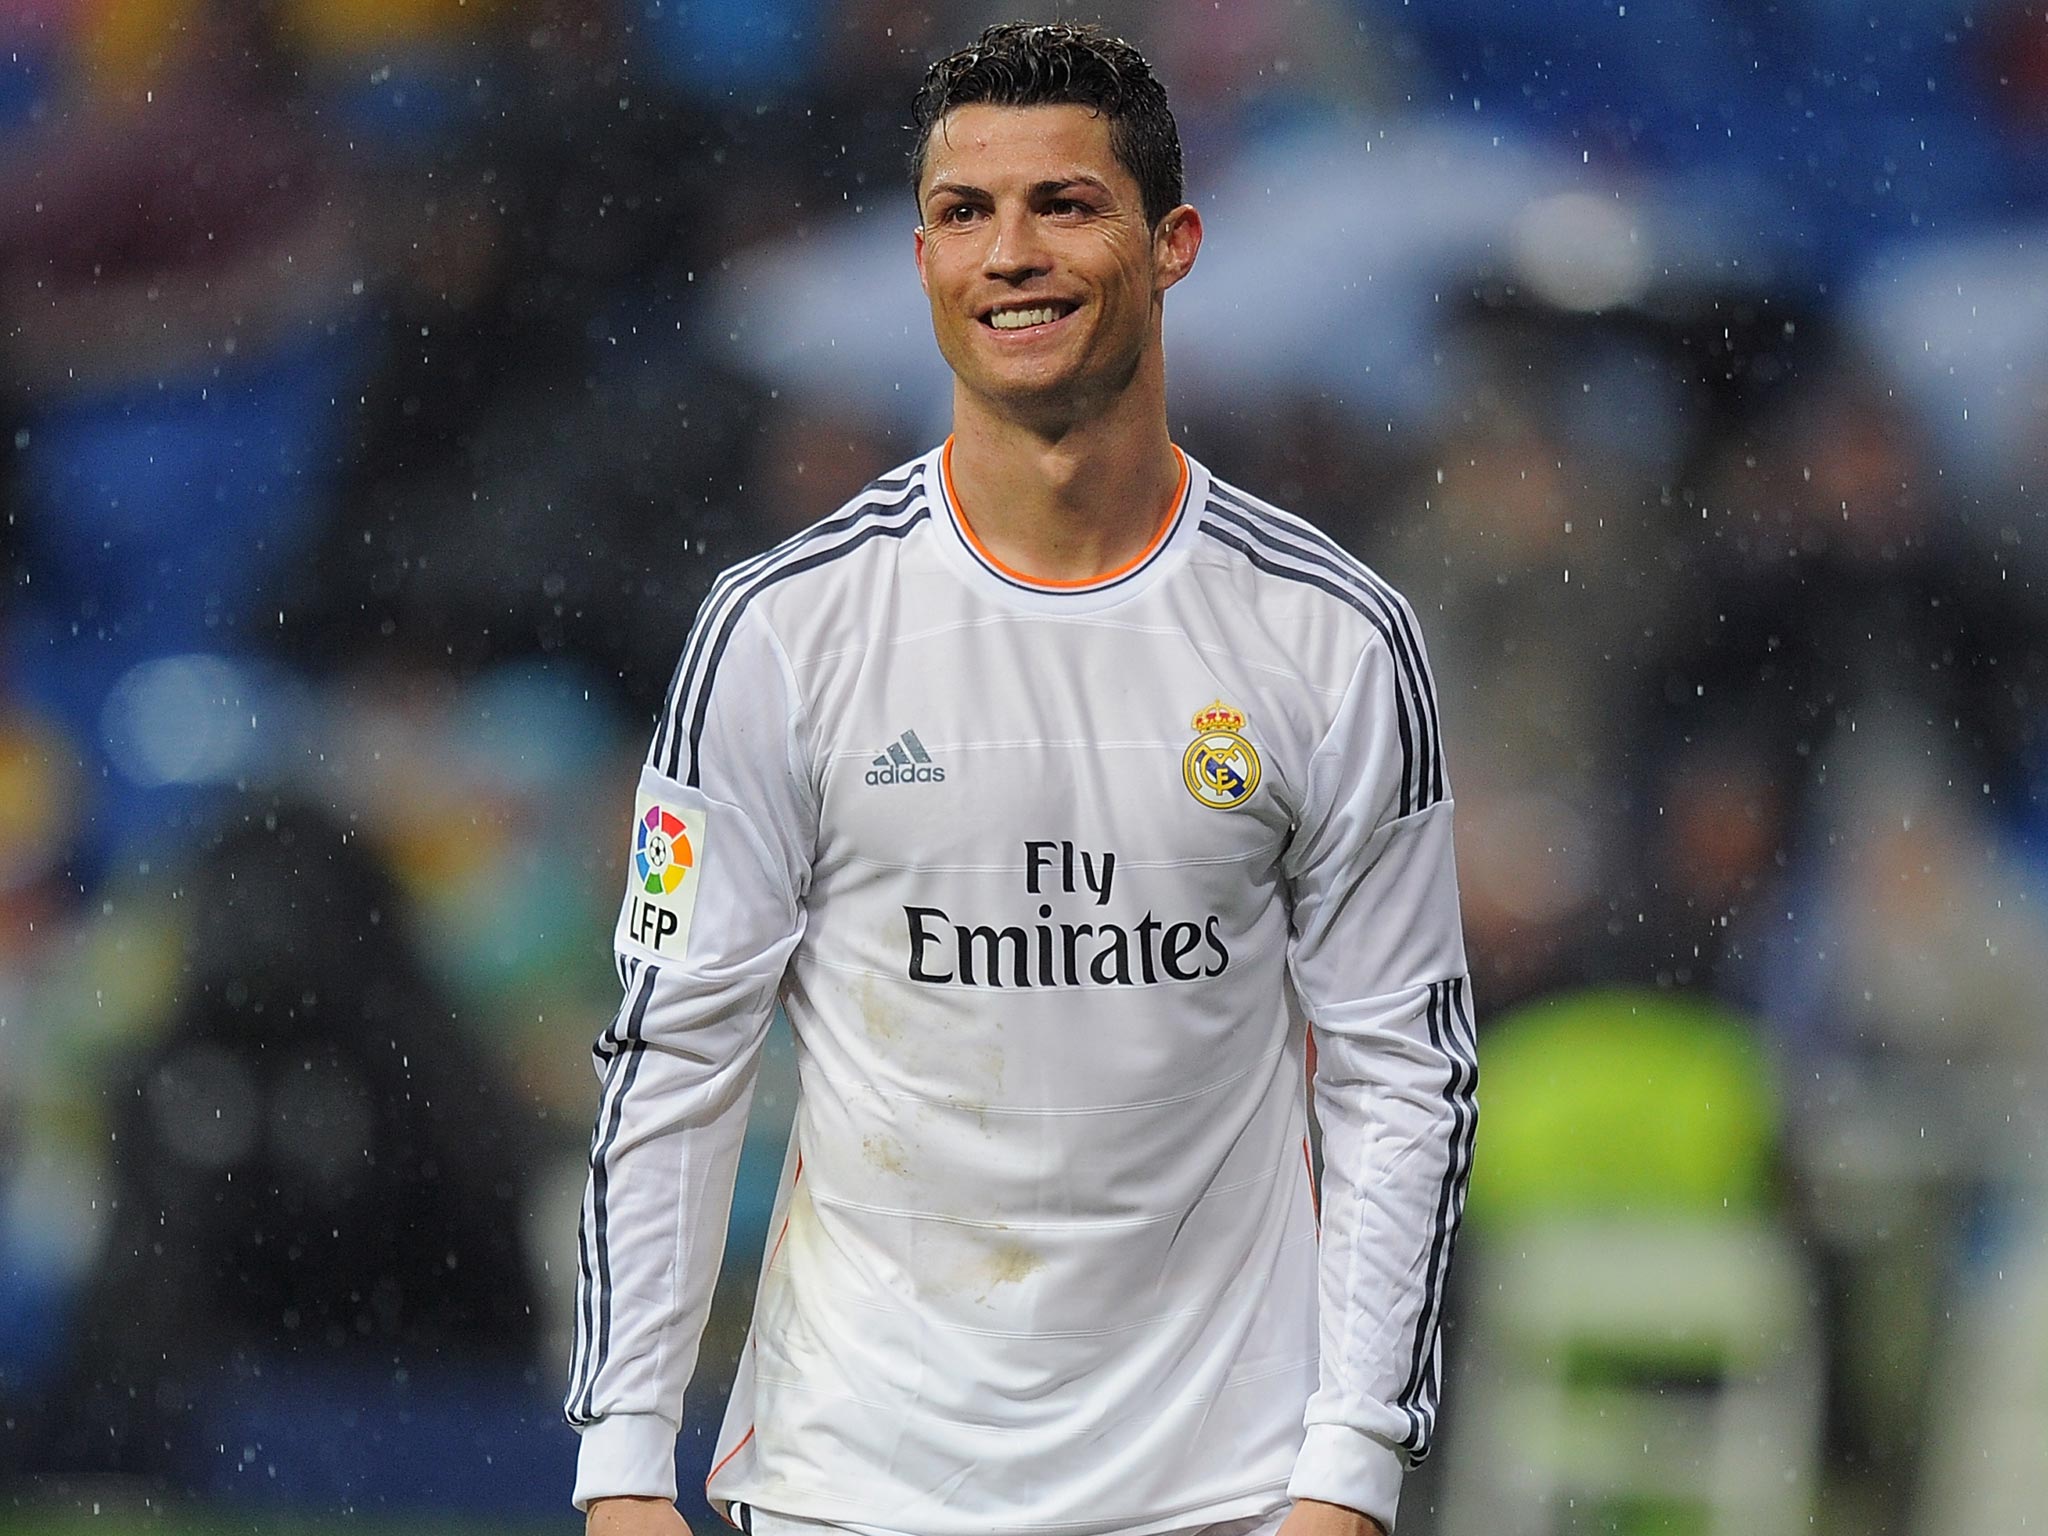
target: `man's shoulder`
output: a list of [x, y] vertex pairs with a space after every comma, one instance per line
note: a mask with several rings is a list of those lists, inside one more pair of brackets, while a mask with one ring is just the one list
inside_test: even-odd
[[1415, 627], [1413, 609], [1393, 584], [1342, 543], [1310, 521], [1210, 473], [1196, 527], [1211, 563], [1231, 572], [1249, 591], [1326, 616], [1332, 623], [1386, 636], [1391, 629]]
[[830, 514], [798, 532], [767, 554], [772, 555], [835, 541], [848, 534], [874, 533], [880, 525], [892, 525], [910, 518], [921, 522], [931, 509], [931, 483], [938, 449], [930, 449], [874, 477]]
[[715, 580], [705, 602], [706, 609], [757, 606], [760, 599], [783, 596], [784, 589], [811, 581], [844, 578], [848, 561], [863, 551], [900, 543], [931, 519], [935, 502], [928, 481], [933, 452], [924, 453], [875, 477], [831, 513], [767, 549], [728, 566]]

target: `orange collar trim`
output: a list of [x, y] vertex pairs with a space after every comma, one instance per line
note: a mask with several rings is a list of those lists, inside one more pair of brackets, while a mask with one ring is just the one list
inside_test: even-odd
[[980, 541], [966, 515], [953, 481], [951, 466], [954, 438], [949, 435], [942, 447], [940, 466], [944, 492], [956, 526], [975, 555], [1004, 578], [1020, 586], [1049, 591], [1075, 591], [1099, 587], [1129, 575], [1158, 553], [1175, 526], [1184, 505], [1191, 475], [1187, 458], [1177, 445], [1171, 445], [1179, 466], [1179, 481], [1160, 523], [1147, 545], [1133, 558], [1112, 570], [1090, 578], [1067, 580], [1041, 579], [1016, 570], [1001, 561]]

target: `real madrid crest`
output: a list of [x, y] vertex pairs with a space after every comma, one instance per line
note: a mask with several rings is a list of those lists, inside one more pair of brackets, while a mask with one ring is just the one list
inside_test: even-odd
[[1183, 756], [1183, 778], [1189, 791], [1202, 805], [1217, 809], [1229, 809], [1247, 801], [1260, 783], [1261, 765], [1257, 752], [1243, 734], [1245, 716], [1218, 701], [1194, 715], [1191, 727], [1197, 734]]

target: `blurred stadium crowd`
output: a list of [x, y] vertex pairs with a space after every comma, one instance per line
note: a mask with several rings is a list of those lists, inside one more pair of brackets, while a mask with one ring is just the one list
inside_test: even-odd
[[[0, 1510], [115, 1502], [562, 1517], [573, 1450], [556, 1416], [593, 1081], [584, 1052], [616, 1001], [606, 960], [634, 762], [697, 600], [719, 568], [813, 519], [944, 432], [946, 396], [910, 265], [903, 125], [923, 62], [1025, 5], [820, 0], [0, 0]], [[2048, 804], [2048, 541], [2048, 18], [2035, 0], [1126, 0], [1075, 8], [1146, 47], [1173, 95], [1210, 244], [1167, 310], [1176, 434], [1218, 472], [1322, 523], [1409, 593], [1429, 631], [1460, 804], [1460, 868], [1489, 1065], [1444, 1449], [1404, 1504], [1407, 1530], [1699, 1530], [1761, 1479], [1782, 1496], [1746, 1530], [2017, 1529], [2048, 1488], [2048, 1110]], [[1657, 1474], [1535, 1428], [1489, 1443], [1500, 1403], [1621, 1424], [1680, 1404], [1728, 1444], [1690, 1492], [1691, 1434]], [[786, 1052], [770, 1061], [701, 1397], [736, 1350], [793, 1084]], [[1678, 1251], [1706, 1296], [1623, 1337], [1612, 1308], [1559, 1343], [1572, 1295], [1619, 1274], [1641, 1295]], [[1458, 1510], [1528, 1510], [1575, 1486], [1581, 1513], [1538, 1525]], [[1541, 1231], [1570, 1231], [1561, 1278], [1540, 1275]], [[1715, 1300], [1753, 1295], [1737, 1328], [1711, 1323]], [[1743, 1290], [1760, 1254], [1790, 1281]]]

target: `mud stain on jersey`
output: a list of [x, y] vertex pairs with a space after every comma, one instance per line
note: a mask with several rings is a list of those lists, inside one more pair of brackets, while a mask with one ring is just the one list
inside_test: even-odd
[[901, 1039], [903, 1032], [902, 1021], [883, 995], [874, 978], [862, 976], [855, 989], [855, 1002], [865, 1027], [869, 1034], [878, 1041], [893, 1043]]
[[896, 1138], [878, 1133], [865, 1136], [862, 1143], [864, 1159], [872, 1166], [884, 1172], [900, 1177], [907, 1176], [910, 1171], [905, 1150]]
[[955, 1051], [949, 1060], [963, 1087], [973, 1094], [956, 1093], [947, 1095], [947, 1102], [959, 1110], [973, 1115], [983, 1134], [992, 1134], [988, 1116], [989, 1100], [1000, 1096], [1005, 1066], [1005, 1052], [999, 1044], [983, 1043]]
[[[956, 1096], [949, 1096], [946, 1102], [951, 1108], [974, 1117], [978, 1127], [985, 1135], [991, 1133], [988, 1118], [988, 1107], [985, 1103], [975, 1102]], [[928, 1106], [928, 1111], [936, 1112], [936, 1106]]]
[[982, 1262], [985, 1283], [977, 1300], [985, 1301], [991, 1292], [1001, 1286], [1020, 1283], [1044, 1267], [1046, 1262], [1042, 1255], [1017, 1242], [1007, 1241], [997, 1245]]
[[979, 1047], [977, 1053], [977, 1065], [988, 1080], [992, 1089], [1001, 1090], [1005, 1066], [1005, 1052], [999, 1044], [989, 1043]]

